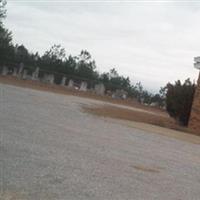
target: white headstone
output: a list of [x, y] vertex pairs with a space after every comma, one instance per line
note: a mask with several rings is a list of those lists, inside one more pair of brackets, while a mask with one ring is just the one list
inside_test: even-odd
[[99, 83], [101, 84], [96, 84], [94, 89], [96, 94], [99, 95], [104, 95], [105, 93], [105, 87], [103, 83]]
[[74, 86], [74, 81], [71, 79], [70, 78], [68, 85], [69, 88], [73, 88]]
[[52, 74], [44, 74], [43, 80], [45, 83], [49, 83], [53, 84], [54, 82], [54, 75]]
[[3, 66], [2, 73], [3, 76], [7, 75], [9, 71], [9, 69], [5, 66]]
[[82, 83], [81, 81], [80, 91], [87, 91], [87, 82], [83, 81]]
[[53, 84], [54, 82], [54, 76], [55, 75], [51, 74], [49, 76], [49, 83]]
[[112, 98], [117, 99], [126, 99], [127, 97], [127, 92], [122, 89], [118, 89], [113, 93]]
[[27, 79], [27, 76], [28, 72], [25, 68], [23, 71], [22, 79]]
[[18, 73], [20, 76], [22, 73], [24, 68], [24, 64], [22, 63], [20, 63], [20, 65]]
[[123, 94], [122, 97], [122, 99], [127, 99], [127, 94]]
[[17, 74], [18, 78], [22, 78], [23, 74], [24, 64], [22, 63], [21, 62], [19, 66], [18, 75]]
[[40, 70], [38, 66], [36, 69], [32, 74], [32, 80], [38, 80], [39, 72], [39, 71]]
[[17, 76], [17, 68], [14, 68], [13, 70], [13, 74], [11, 75], [16, 76]]
[[61, 84], [63, 86], [65, 86], [66, 82], [66, 77], [64, 77], [66, 76], [62, 77]]

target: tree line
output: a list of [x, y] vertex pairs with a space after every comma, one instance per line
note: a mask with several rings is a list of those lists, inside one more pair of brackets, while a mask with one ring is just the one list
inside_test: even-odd
[[92, 83], [100, 82], [104, 84], [107, 91], [115, 92], [118, 89], [122, 89], [127, 92], [129, 97], [137, 99], [140, 102], [147, 104], [155, 103], [160, 106], [166, 106], [166, 109], [171, 117], [173, 117], [183, 125], [187, 125], [189, 119], [191, 107], [195, 90], [195, 84], [188, 79], [182, 84], [179, 80], [173, 84], [169, 83], [164, 87], [160, 91], [158, 94], [153, 94], [143, 88], [141, 83], [132, 84], [129, 77], [122, 76], [113, 67], [109, 72], [99, 73], [97, 70], [95, 61], [87, 50], [82, 50], [78, 56], [66, 55], [65, 49], [60, 45], [54, 45], [41, 56], [38, 52], [34, 53], [30, 52], [24, 45], [13, 44], [11, 31], [8, 30], [3, 23], [3, 19], [6, 17], [5, 0], [0, 0], [0, 66], [7, 65], [18, 65], [23, 62], [24, 64], [30, 72], [34, 71], [38, 67], [42, 70], [50, 72], [57, 73], [58, 75], [57, 79], [59, 79], [59, 74], [65, 74], [69, 76], [76, 77], [80, 79], [87, 80]]

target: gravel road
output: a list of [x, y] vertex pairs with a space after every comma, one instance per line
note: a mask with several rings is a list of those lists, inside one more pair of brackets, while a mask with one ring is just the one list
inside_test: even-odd
[[200, 200], [200, 145], [182, 141], [172, 138], [132, 128], [115, 120], [95, 116], [82, 112], [81, 105], [104, 104], [103, 102], [72, 96], [68, 96], [22, 88], [0, 84], [0, 199], [5, 200], [98, 200]]

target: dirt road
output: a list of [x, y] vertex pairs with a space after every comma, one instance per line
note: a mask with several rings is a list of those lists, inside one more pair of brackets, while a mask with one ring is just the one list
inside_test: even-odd
[[[0, 136], [0, 169], [1, 199], [33, 200], [37, 199], [48, 200], [80, 199], [119, 200], [131, 199], [138, 200], [158, 200], [162, 199], [167, 200], [196, 200], [200, 199], [200, 147], [198, 143], [193, 142], [155, 133], [146, 129], [142, 130], [135, 128], [133, 124], [113, 119], [98, 117], [82, 111], [82, 106], [98, 105], [104, 105], [104, 102], [74, 96], [70, 96], [21, 88], [0, 84], [0, 125], [1, 129]], [[199, 137], [187, 135], [196, 141], [199, 141]]]

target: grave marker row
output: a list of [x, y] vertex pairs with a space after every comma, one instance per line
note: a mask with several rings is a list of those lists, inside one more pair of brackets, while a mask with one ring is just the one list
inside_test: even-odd
[[[39, 78], [39, 71], [40, 71], [39, 67], [36, 68], [34, 72], [30, 75], [28, 74], [28, 70], [25, 68], [23, 63], [21, 63], [19, 67], [19, 69], [15, 68], [13, 68], [12, 73], [12, 75], [22, 79], [25, 80], [30, 79], [28, 80], [33, 80], [37, 81], [41, 80], [42, 82], [47, 83], [53, 84], [55, 79], [54, 74], [46, 73], [45, 72], [42, 78]], [[94, 87], [94, 92], [98, 95], [104, 95], [105, 93], [105, 88], [104, 84], [100, 83], [101, 84], [96, 84]], [[88, 90], [88, 84], [86, 81], [82, 81], [80, 85], [79, 90], [85, 92]], [[3, 76], [10, 74], [9, 69], [7, 66], [3, 66], [2, 73]], [[70, 88], [76, 88], [75, 83], [72, 79], [70, 79], [67, 86]], [[66, 76], [63, 76], [61, 81], [60, 85], [65, 86], [66, 86], [67, 78]]]

